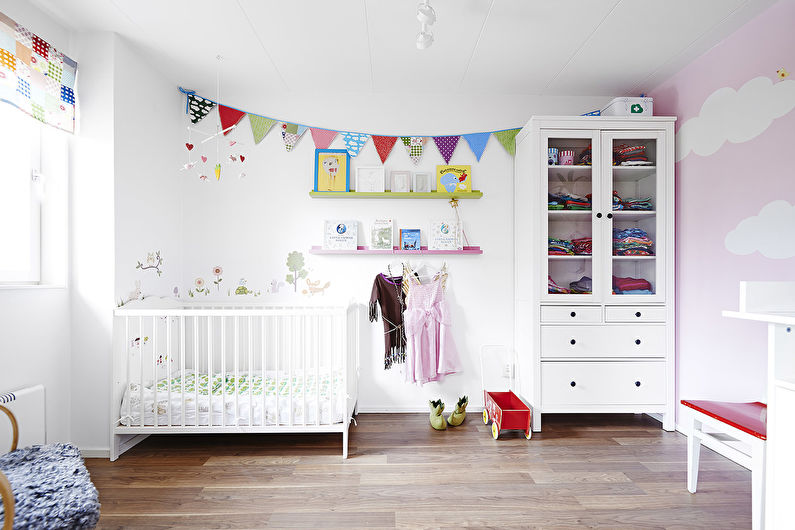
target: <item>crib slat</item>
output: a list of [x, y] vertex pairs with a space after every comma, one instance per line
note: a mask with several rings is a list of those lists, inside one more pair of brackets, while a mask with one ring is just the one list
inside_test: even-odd
[[194, 335], [194, 412], [195, 426], [199, 426], [199, 414], [200, 410], [199, 403], [199, 396], [198, 392], [199, 384], [200, 367], [199, 362], [199, 317], [192, 317], [192, 324]]
[[293, 387], [294, 377], [293, 366], [294, 348], [293, 350], [294, 339], [293, 335], [294, 331], [294, 316], [291, 316], [289, 320], [289, 328], [290, 330], [288, 334], [289, 340], [288, 356], [289, 360], [289, 400], [288, 404], [289, 412], [289, 425], [294, 426]]
[[226, 317], [221, 317], [221, 383], [222, 393], [221, 416], [221, 425], [226, 427], [226, 376], [227, 372], [226, 365]]
[[158, 414], [159, 410], [158, 395], [157, 364], [158, 359], [157, 352], [157, 316], [152, 316], [152, 340], [153, 344], [152, 348], [153, 382], [153, 412], [154, 420], [153, 424], [156, 428], [158, 425]]
[[335, 343], [334, 339], [333, 318], [327, 318], [329, 329], [329, 360], [330, 358], [329, 367], [329, 393], [330, 397], [329, 408], [329, 418], [328, 423], [330, 424], [334, 423], [335, 415], [335, 396], [334, 373], [334, 347]]
[[274, 342], [275, 362], [275, 382], [276, 380], [275, 401], [276, 408], [275, 412], [276, 416], [275, 424], [280, 426], [280, 413], [279, 402], [280, 398], [279, 373], [279, 352], [281, 349], [280, 344], [283, 340], [284, 318], [280, 316], [277, 316], [274, 324], [275, 332]]
[[214, 371], [213, 366], [213, 328], [214, 318], [211, 316], [206, 317], [207, 325], [207, 335], [208, 339], [207, 344], [207, 356], [208, 360], [207, 365], [208, 391], [208, 426], [212, 425], [213, 409], [213, 375]]
[[266, 367], [265, 344], [265, 318], [263, 315], [260, 319], [261, 334], [260, 332], [261, 360], [261, 426], [265, 426], [266, 424], [265, 398], [266, 394], [266, 378], [265, 373]]
[[248, 364], [247, 369], [249, 384], [249, 390], [248, 394], [249, 398], [249, 426], [253, 426], [253, 402], [252, 398], [253, 388], [253, 350], [252, 325], [252, 318], [250, 315], [247, 319], [248, 347]]
[[172, 426], [172, 380], [170, 367], [171, 365], [171, 342], [172, 338], [171, 331], [171, 321], [170, 317], [166, 317], [166, 338], [167, 342], [166, 353], [166, 367], [168, 394], [168, 427]]
[[233, 324], [234, 336], [234, 403], [235, 407], [233, 419], [237, 427], [239, 424], [239, 395], [240, 391], [239, 376], [239, 358], [240, 354], [239, 347], [239, 317], [235, 315]]
[[321, 386], [320, 379], [320, 355], [319, 350], [321, 341], [319, 335], [320, 317], [316, 315], [313, 315], [312, 320], [313, 325], [312, 342], [312, 348], [315, 367], [315, 376], [316, 418], [315, 425], [320, 425], [321, 414], [320, 397]]
[[185, 394], [186, 379], [185, 376], [185, 357], [186, 353], [185, 348], [185, 317], [181, 315], [179, 318], [179, 323], [180, 343], [179, 347], [180, 361], [180, 372], [182, 381], [181, 388], [181, 423], [184, 427], [186, 423]]
[[302, 396], [302, 420], [303, 425], [307, 425], [306, 403], [307, 385], [307, 362], [306, 349], [305, 318], [303, 314], [300, 317], [299, 336], [298, 334], [302, 359], [302, 375], [303, 379]]
[[124, 394], [128, 397], [127, 402], [127, 424], [132, 425], [131, 409], [132, 393], [130, 386], [130, 359], [131, 353], [130, 342], [129, 323], [130, 317], [125, 317], [125, 337], [124, 350], [126, 353], [126, 365], [125, 384], [126, 386]]
[[143, 318], [139, 316], [138, 336], [138, 349], [140, 365], [139, 381], [140, 401], [139, 399], [140, 417], [140, 426], [144, 427], [144, 415], [145, 411], [144, 404], [143, 379], [144, 368], [143, 351], [144, 334], [143, 329]]

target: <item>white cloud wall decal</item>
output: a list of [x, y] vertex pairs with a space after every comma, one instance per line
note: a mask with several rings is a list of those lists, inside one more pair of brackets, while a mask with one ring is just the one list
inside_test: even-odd
[[676, 161], [681, 160], [692, 151], [700, 156], [707, 156], [716, 152], [725, 142], [740, 143], [751, 140], [766, 130], [774, 120], [790, 112], [795, 106], [795, 80], [788, 80], [775, 83], [769, 78], [761, 76], [750, 80], [737, 91], [730, 87], [723, 87], [712, 93], [703, 103], [699, 116], [690, 119], [682, 125], [676, 135]]
[[757, 215], [746, 218], [739, 222], [735, 229], [728, 233], [725, 238], [725, 245], [728, 251], [738, 255], [747, 255], [757, 251], [767, 258], [776, 259], [783, 259], [795, 257], [795, 206], [784, 200], [776, 200], [764, 206]]

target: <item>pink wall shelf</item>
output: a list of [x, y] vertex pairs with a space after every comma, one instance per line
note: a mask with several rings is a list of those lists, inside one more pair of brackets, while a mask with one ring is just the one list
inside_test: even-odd
[[428, 250], [427, 246], [422, 246], [420, 251], [412, 250], [400, 250], [397, 246], [390, 250], [378, 250], [372, 249], [362, 246], [358, 246], [356, 250], [328, 250], [318, 246], [314, 246], [309, 250], [310, 254], [324, 254], [328, 255], [337, 254], [354, 254], [358, 255], [365, 254], [397, 254], [420, 255], [466, 255], [483, 254], [482, 249], [478, 246], [464, 246], [462, 250]]

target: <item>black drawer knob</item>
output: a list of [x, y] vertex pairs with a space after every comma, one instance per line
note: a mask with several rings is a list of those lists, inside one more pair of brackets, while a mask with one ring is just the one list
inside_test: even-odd
[[571, 339], [570, 342], [571, 345], [575, 345], [576, 344], [576, 340], [575, 339]]
[[640, 345], [641, 344], [641, 340], [640, 339], [636, 339], [635, 342], [636, 345]]
[[641, 386], [641, 382], [639, 381], [635, 381], [635, 385], [636, 387], [640, 387]]
[[574, 311], [573, 310], [570, 314], [571, 317], [576, 317], [576, 312]]
[[596, 216], [597, 218], [601, 218], [602, 217], [602, 213], [597, 213]]
[[639, 318], [640, 316], [641, 318], [641, 311], [640, 313], [639, 311], [635, 313], [635, 316]]
[[570, 384], [571, 387], [575, 387], [576, 386], [576, 382], [575, 381], [571, 381]]
[[608, 219], [612, 219], [613, 218], [613, 214], [612, 213], [608, 213], [607, 216]]

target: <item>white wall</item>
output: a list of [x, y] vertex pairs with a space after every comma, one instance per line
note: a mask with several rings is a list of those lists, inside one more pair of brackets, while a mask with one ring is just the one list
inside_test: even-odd
[[[71, 382], [68, 376], [70, 363], [69, 290], [62, 285], [56, 287], [4, 289], [0, 290], [0, 332], [3, 342], [0, 354], [0, 393], [40, 383], [46, 386], [46, 418], [47, 442], [68, 441], [70, 437], [70, 398]], [[69, 55], [74, 57], [70, 44], [70, 31], [24, 0], [0, 0], [0, 11], [26, 27]], [[59, 259], [51, 260], [53, 248], [43, 248], [43, 265], [49, 278], [62, 278], [65, 274], [67, 265], [62, 258], [62, 252], [55, 252]], [[57, 203], [62, 203], [62, 197], [52, 197], [60, 189], [56, 186], [49, 188], [47, 200], [58, 199]]]
[[[215, 140], [197, 148], [193, 156], [208, 155], [208, 162], [181, 174], [184, 238], [183, 297], [198, 276], [211, 285], [211, 294], [200, 300], [241, 300], [233, 292], [243, 277], [249, 289], [263, 292], [258, 302], [356, 301], [367, 303], [375, 274], [384, 271], [389, 260], [383, 256], [319, 256], [307, 254], [310, 246], [322, 244], [323, 219], [346, 218], [359, 220], [360, 244], [369, 243], [369, 225], [375, 217], [394, 217], [396, 227], [427, 229], [431, 218], [453, 213], [445, 200], [394, 200], [312, 199], [314, 146], [309, 130], [290, 153], [285, 151], [279, 130], [273, 129], [259, 145], [254, 146], [247, 117], [238, 129], [220, 141], [221, 181], [216, 181], [212, 172], [216, 159]], [[473, 188], [484, 191], [483, 199], [459, 202], [470, 243], [484, 248], [483, 256], [450, 256], [446, 259], [450, 272], [448, 296], [453, 316], [453, 330], [463, 364], [463, 373], [420, 388], [405, 384], [399, 369], [383, 370], [383, 323], [370, 324], [361, 360], [360, 411], [427, 411], [427, 400], [441, 397], [450, 406], [459, 395], [468, 394], [473, 407], [482, 405], [479, 360], [480, 345], [513, 343], [513, 157], [492, 137], [479, 164], [463, 138], [459, 144], [450, 163], [472, 165]], [[533, 114], [577, 114], [599, 107], [607, 98], [509, 98], [501, 99], [428, 96], [415, 105], [399, 95], [381, 95], [341, 98], [338, 105], [322, 105], [312, 98], [287, 97], [282, 100], [241, 104], [242, 108], [322, 126], [384, 133], [460, 133], [520, 126]], [[287, 253], [296, 250], [304, 253], [310, 280], [332, 284], [323, 295], [304, 295], [305, 284], [301, 281], [296, 295], [290, 285], [283, 285], [279, 294], [266, 293], [271, 284], [285, 281]], [[435, 171], [435, 165], [445, 163], [431, 139], [420, 165], [414, 167], [402, 145], [396, 144], [385, 165], [387, 170]], [[382, 165], [371, 141], [353, 161], [352, 178], [357, 167]], [[212, 282], [211, 268], [218, 265], [225, 269], [219, 290]], [[215, 131], [215, 110], [197, 128], [207, 132]], [[243, 164], [227, 162], [227, 155], [242, 153], [247, 157]], [[412, 260], [439, 267], [445, 260], [432, 257]], [[184, 154], [185, 138], [172, 142]], [[343, 148], [342, 140], [338, 137], [330, 147]], [[198, 146], [202, 136], [194, 134], [191, 142]], [[198, 178], [202, 171], [209, 177], [205, 182]]]

